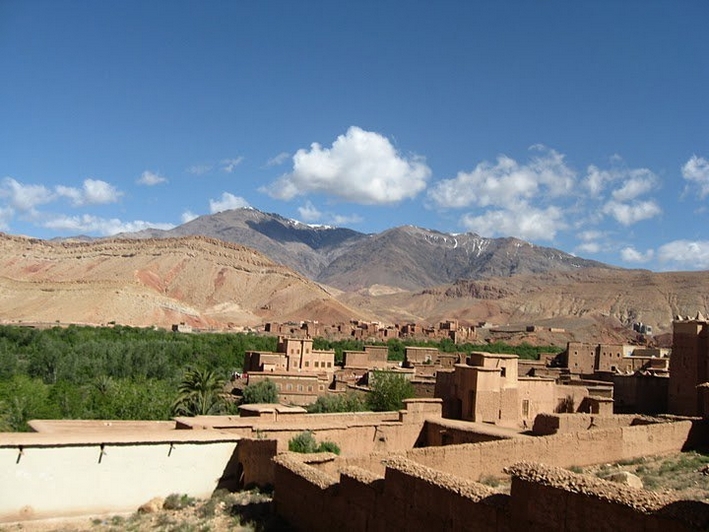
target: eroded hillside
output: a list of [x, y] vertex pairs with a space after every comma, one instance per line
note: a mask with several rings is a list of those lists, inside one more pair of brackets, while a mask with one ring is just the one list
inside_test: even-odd
[[0, 239], [0, 319], [8, 321], [64, 322], [102, 324], [112, 322], [140, 326], [166, 326], [182, 321], [200, 327], [252, 326], [274, 319], [348, 320], [359, 314], [343, 306], [321, 287], [286, 267], [276, 264], [256, 251], [241, 246], [203, 237], [135, 240], [108, 240], [89, 242], [53, 242], [2, 235]]

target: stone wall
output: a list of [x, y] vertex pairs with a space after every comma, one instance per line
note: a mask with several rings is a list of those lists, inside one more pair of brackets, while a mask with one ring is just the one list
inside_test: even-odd
[[512, 476], [511, 495], [495, 494], [486, 486], [426, 467], [401, 457], [385, 460], [386, 471], [382, 476], [354, 467], [343, 469], [338, 477], [319, 471], [307, 463], [309, 458], [280, 455], [275, 463], [276, 485], [274, 499], [277, 512], [299, 530], [339, 530], [345, 532], [404, 530], [441, 530], [506, 532], [514, 530], [587, 532], [603, 530], [638, 530], [675, 532], [706, 529], [709, 524], [709, 504], [675, 500], [669, 497], [537, 464], [521, 463], [507, 470]]

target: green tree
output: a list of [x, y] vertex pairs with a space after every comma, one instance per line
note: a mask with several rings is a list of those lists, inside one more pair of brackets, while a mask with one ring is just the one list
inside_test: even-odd
[[367, 402], [371, 410], [376, 411], [391, 411], [403, 409], [403, 400], [409, 398], [414, 397], [415, 392], [412, 383], [403, 376], [390, 372], [376, 371], [372, 375], [370, 385], [370, 392], [367, 398]]
[[213, 370], [190, 369], [185, 374], [178, 388], [178, 395], [173, 405], [173, 414], [178, 415], [185, 415], [190, 416], [218, 414], [226, 409], [226, 402], [224, 396], [224, 381], [218, 378]]
[[344, 394], [331, 394], [319, 396], [316, 401], [307, 407], [308, 413], [331, 413], [356, 412], [366, 410], [367, 405], [359, 393], [348, 392]]
[[242, 404], [276, 403], [278, 400], [278, 394], [276, 386], [274, 382], [267, 378], [265, 380], [252, 384], [247, 385], [243, 390]]

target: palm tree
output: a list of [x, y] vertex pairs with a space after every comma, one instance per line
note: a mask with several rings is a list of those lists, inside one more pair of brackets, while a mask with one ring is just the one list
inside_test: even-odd
[[178, 388], [178, 395], [172, 406], [174, 415], [180, 415], [191, 416], [217, 414], [223, 410], [226, 403], [223, 393], [224, 381], [218, 378], [212, 370], [196, 369], [190, 369], [185, 374]]

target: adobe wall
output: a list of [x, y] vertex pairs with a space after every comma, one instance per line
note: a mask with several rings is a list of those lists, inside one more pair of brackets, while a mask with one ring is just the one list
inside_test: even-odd
[[276, 488], [274, 494], [276, 511], [299, 530], [381, 531], [398, 530], [445, 530], [505, 532], [513, 530], [587, 532], [602, 530], [638, 530], [675, 532], [706, 529], [709, 525], [709, 504], [691, 501], [677, 501], [668, 496], [629, 487], [538, 464], [520, 463], [508, 469], [512, 476], [511, 495], [495, 494], [486, 486], [426, 467], [401, 457], [385, 460], [386, 470], [383, 475], [376, 475], [356, 467], [348, 467], [335, 476], [318, 470], [307, 463], [308, 459], [288, 454], [279, 456], [275, 461]]
[[706, 530], [709, 526], [709, 504], [693, 501], [680, 501], [666, 495], [604, 481], [590, 476], [578, 475], [563, 469], [528, 463], [520, 463], [507, 470], [512, 476], [510, 499], [510, 516], [512, 524], [523, 524], [524, 529], [531, 532], [557, 530], [572, 532], [586, 532], [626, 530], [675, 532], [694, 530]]
[[562, 413], [557, 414], [541, 414], [536, 417], [532, 429], [534, 435], [539, 436], [584, 431], [594, 428], [599, 429], [603, 429], [629, 426], [641, 423], [639, 416], [634, 414], [626, 415], [597, 415], [576, 413], [572, 414]]
[[227, 471], [227, 465], [233, 460], [238, 438], [222, 437], [205, 442], [202, 434], [190, 441], [174, 435], [175, 440], [152, 436], [143, 441], [134, 434], [131, 441], [112, 439], [81, 442], [70, 436], [50, 435], [52, 443], [44, 443], [48, 435], [29, 434], [22, 436], [11, 435], [13, 442], [1, 442], [0, 447], [0, 522], [102, 513], [135, 511], [139, 506], [155, 497], [165, 497], [175, 492], [203, 498], [209, 497]]
[[415, 448], [405, 453], [406, 457], [417, 462], [467, 479], [476, 480], [488, 476], [501, 476], [505, 467], [524, 460], [535, 461], [559, 467], [582, 466], [635, 458], [642, 456], [682, 451], [692, 428], [692, 421], [673, 422], [592, 430], [541, 437], [518, 438], [491, 442], [441, 447]]
[[281, 455], [276, 460], [276, 488], [274, 495], [276, 511], [299, 530], [339, 530], [347, 532], [405, 530], [509, 530], [506, 497], [495, 496], [488, 487], [443, 474], [401, 458], [388, 459], [385, 476], [378, 476], [356, 467], [344, 469], [337, 477], [318, 470], [290, 455]]
[[[631, 426], [621, 426], [602, 429], [591, 427], [587, 430], [539, 437], [522, 437], [468, 444], [415, 448], [396, 453], [420, 464], [467, 479], [477, 481], [481, 478], [490, 476], [501, 477], [505, 467], [524, 460], [534, 461], [560, 467], [583, 466], [636, 458], [642, 456], [675, 452], [686, 450], [689, 436], [696, 432], [691, 421], [672, 421], [670, 422]], [[387, 456], [381, 452], [344, 459], [339, 458], [324, 468], [331, 473], [345, 466], [357, 466], [377, 474], [383, 474], [384, 468], [382, 461]]]

